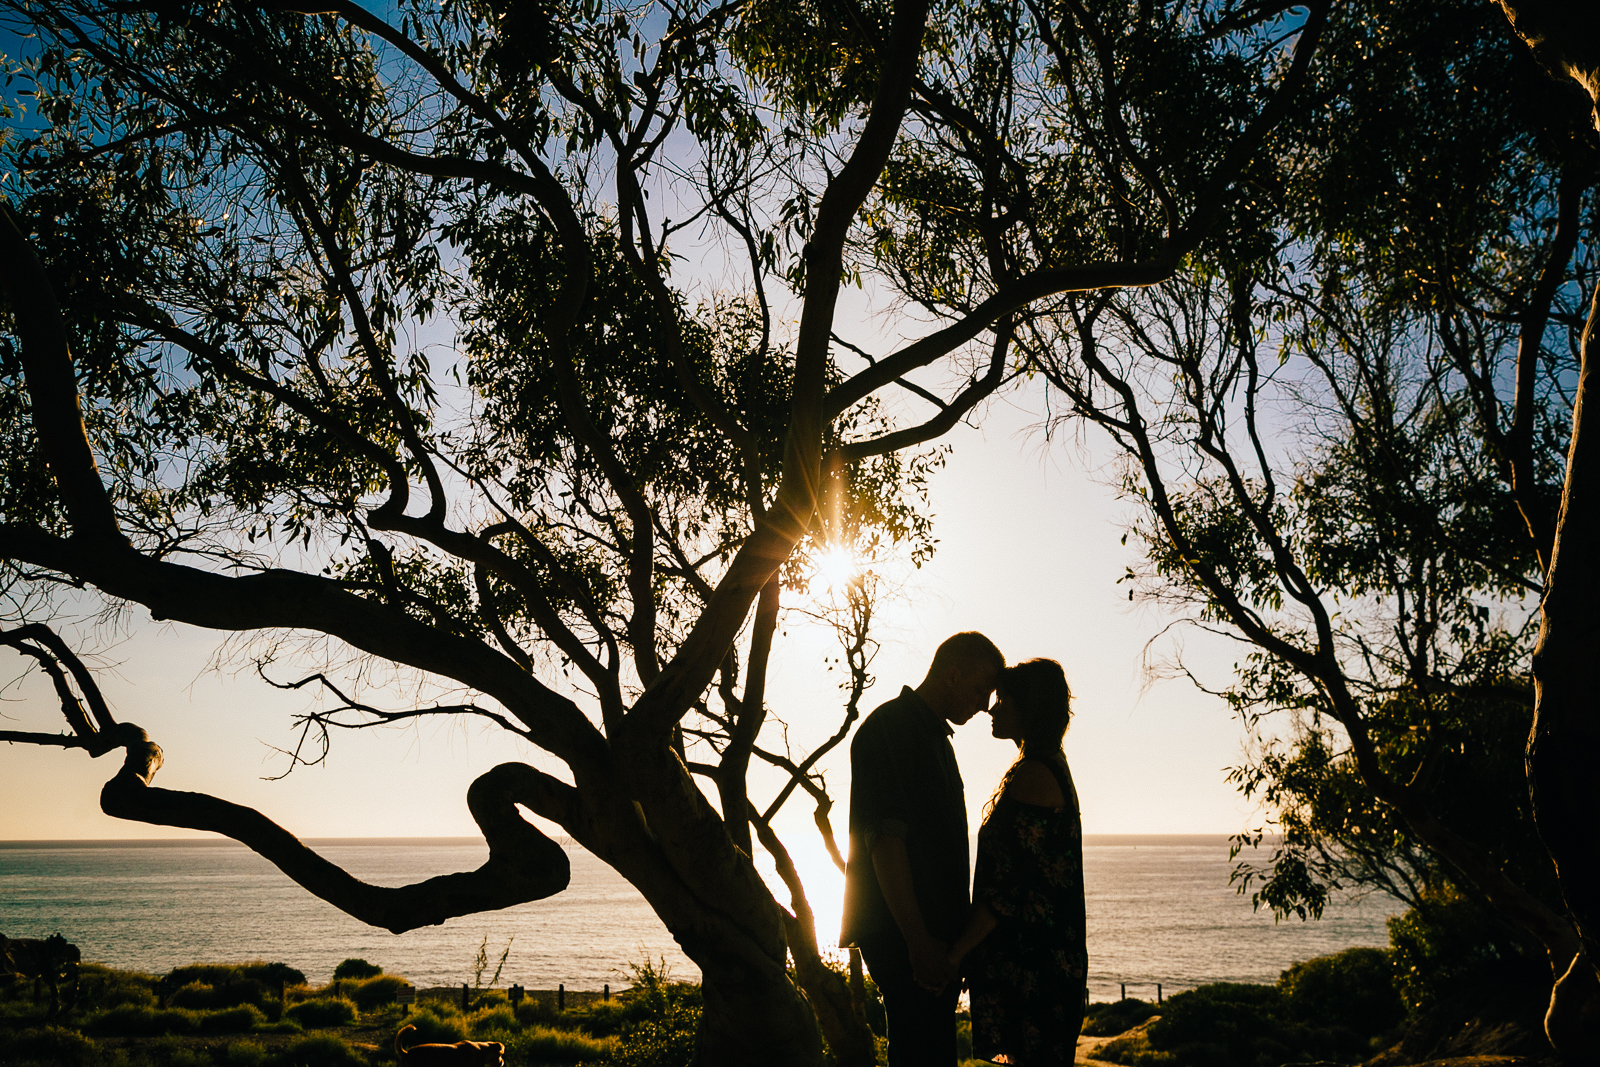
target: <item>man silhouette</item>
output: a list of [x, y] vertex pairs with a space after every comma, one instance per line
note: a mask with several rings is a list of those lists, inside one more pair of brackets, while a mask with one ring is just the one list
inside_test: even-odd
[[963, 631], [939, 645], [924, 681], [874, 710], [859, 727], [851, 747], [852, 780], [849, 819], [850, 843], [841, 945], [859, 947], [887, 1008], [890, 1067], [948, 1066], [956, 1062], [955, 1010], [959, 989], [948, 961], [948, 945], [960, 934], [969, 906], [969, 855], [964, 789], [950, 740], [952, 725], [962, 725], [988, 706], [1004, 663], [1002, 653], [983, 634]]

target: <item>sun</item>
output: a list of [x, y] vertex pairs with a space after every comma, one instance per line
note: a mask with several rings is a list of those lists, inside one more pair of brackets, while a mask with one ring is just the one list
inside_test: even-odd
[[860, 561], [856, 555], [848, 549], [841, 546], [832, 546], [812, 557], [813, 575], [830, 590], [841, 589], [857, 578], [860, 570]]

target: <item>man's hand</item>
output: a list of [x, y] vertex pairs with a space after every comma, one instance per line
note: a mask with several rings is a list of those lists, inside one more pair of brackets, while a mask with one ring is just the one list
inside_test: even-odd
[[930, 937], [926, 937], [910, 945], [910, 959], [914, 980], [929, 992], [939, 994], [955, 976], [955, 968], [949, 957], [948, 945]]
[[950, 964], [947, 945], [931, 937], [924, 924], [913, 888], [909, 862], [903, 840], [891, 836], [879, 838], [872, 851], [872, 861], [886, 902], [908, 946], [914, 981], [934, 994], [941, 992], [955, 975], [955, 968]]

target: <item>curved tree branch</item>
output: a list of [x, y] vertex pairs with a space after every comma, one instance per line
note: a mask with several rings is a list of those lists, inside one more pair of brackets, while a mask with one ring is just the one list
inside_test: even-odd
[[[83, 715], [78, 697], [58, 683], [62, 711], [78, 736], [5, 733], [0, 740], [85, 748], [96, 757], [119, 747], [125, 750], [124, 764], [101, 791], [101, 809], [112, 818], [215, 832], [240, 841], [265, 858], [306, 889], [363, 922], [399, 933], [466, 914], [500, 909], [562, 892], [570, 881], [570, 864], [562, 848], [519, 815], [518, 803], [565, 824], [578, 822], [580, 808], [576, 789], [524, 764], [510, 763], [497, 766], [475, 780], [468, 790], [468, 805], [490, 848], [490, 860], [474, 871], [443, 875], [400, 888], [366, 884], [304, 845], [297, 837], [258, 811], [205, 794], [164, 789], [151, 784], [163, 761], [162, 751], [137, 724], [115, 722], [105, 711], [105, 728], [95, 731]], [[95, 708], [107, 708], [102, 692], [78, 656], [57, 639], [49, 651], [35, 645], [29, 653], [46, 662], [54, 678], [63, 678], [62, 665], [83, 685], [84, 696]], [[34, 624], [27, 628], [36, 634], [49, 628]]]

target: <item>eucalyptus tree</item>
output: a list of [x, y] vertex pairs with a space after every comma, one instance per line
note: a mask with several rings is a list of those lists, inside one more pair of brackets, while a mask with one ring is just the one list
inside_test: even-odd
[[[1583, 523], [1580, 430], [1595, 246], [1584, 225], [1597, 179], [1590, 101], [1547, 78], [1493, 7], [1440, 3], [1402, 7], [1354, 5], [1331, 29], [1304, 108], [1279, 126], [1251, 181], [1258, 240], [1205, 245], [1181, 278], [1139, 293], [1068, 296], [1028, 323], [1018, 342], [1079, 414], [1104, 427], [1127, 459], [1126, 493], [1144, 512], [1135, 530], [1149, 553], [1134, 586], [1249, 649], [1236, 679], [1216, 686], [1253, 725], [1268, 713], [1292, 713], [1298, 734], [1235, 772], [1244, 789], [1264, 795], [1283, 817], [1290, 841], [1266, 877], [1256, 898], [1282, 911], [1317, 912], [1333, 879], [1357, 877], [1413, 902], [1438, 872], [1522, 931], [1547, 957], [1553, 989], [1547, 1034], [1564, 1054], [1592, 1058], [1600, 1044], [1580, 1020], [1593, 1009], [1595, 985], [1582, 930], [1593, 813], [1576, 768], [1595, 752], [1578, 696], [1588, 661], [1551, 651], [1561, 602], [1580, 632], [1593, 613], [1556, 597], [1560, 538]], [[1560, 711], [1535, 713], [1534, 688], [1543, 671], [1562, 679]], [[1514, 762], [1531, 722], [1534, 805]], [[1560, 889], [1528, 833], [1535, 820], [1562, 869]], [[1568, 549], [1581, 589], [1591, 551]], [[1566, 40], [1593, 40], [1571, 26]]]
[[[40, 664], [55, 684], [70, 734], [6, 731], [2, 739], [125, 754], [101, 801], [113, 816], [229, 834], [350, 915], [394, 931], [555, 894], [568, 882], [566, 856], [516, 808], [546, 817], [635, 885], [703, 973], [702, 1063], [819, 1063], [823, 1033], [840, 1063], [872, 1061], [861, 1004], [818, 959], [808, 903], [770, 823], [774, 804], [802, 789], [827, 813], [813, 759], [762, 748], [766, 672], [785, 582], [803, 580], [809, 550], [853, 537], [929, 545], [919, 492], [934, 455], [920, 452], [1009, 380], [1017, 324], [1042, 297], [1162, 281], [1213, 232], [1253, 233], [1241, 180], [1307, 80], [1330, 6], [1208, 2], [1095, 10], [1028, 3], [749, 4], [401, 4], [383, 17], [355, 4], [6, 2], [11, 27], [39, 45], [20, 70], [30, 109], [6, 142], [6, 209], [0, 239], [6, 456], [1, 530], [11, 626], [0, 639]], [[324, 679], [338, 706], [305, 719], [311, 729], [445, 714], [482, 716], [560, 758], [566, 777], [507, 763], [476, 780], [467, 799], [491, 849], [486, 866], [395, 890], [360, 884], [258, 811], [153, 785], [161, 750], [139, 727], [119, 721], [75, 651], [48, 626], [49, 590], [67, 585], [166, 619], [224, 631], [320, 635], [466, 694], [459, 703], [384, 711]], [[838, 294], [850, 283], [911, 308], [905, 344], [875, 357], [839, 336]], [[864, 686], [870, 602], [857, 594], [845, 620], [852, 680], [841, 741]], [[754, 757], [789, 771], [789, 784], [764, 808], [753, 803], [745, 771]], [[751, 823], [789, 882], [790, 908], [777, 902], [751, 864]], [[456, 329], [458, 353], [442, 362], [416, 339], [442, 321]], [[728, 284], [696, 302], [688, 256]], [[956, 384], [944, 390], [906, 377], [936, 365]]]
[[[1593, 755], [1600, 750], [1600, 727], [1595, 712], [1593, 643], [1596, 595], [1600, 593], [1600, 562], [1594, 549], [1600, 530], [1595, 449], [1600, 446], [1594, 426], [1584, 427], [1585, 400], [1592, 394], [1596, 330], [1600, 328], [1600, 286], [1596, 284], [1580, 337], [1580, 355], [1559, 514], [1550, 535], [1538, 644], [1534, 653], [1535, 711], [1526, 757], [1537, 826], [1555, 864], [1562, 896], [1573, 919], [1583, 949], [1560, 976], [1546, 1029], [1558, 1047], [1575, 1049], [1592, 1059], [1600, 1056], [1600, 1025], [1593, 1006], [1600, 1001], [1600, 860], [1593, 849], [1594, 829], [1600, 816], [1600, 790], [1592, 773]], [[1592, 7], [1531, 0], [1500, 0], [1513, 29], [1545, 67], [1586, 103], [1590, 129], [1582, 137], [1593, 150], [1600, 127], [1600, 16]], [[1596, 173], [1591, 153], [1586, 176], [1593, 182]]]

